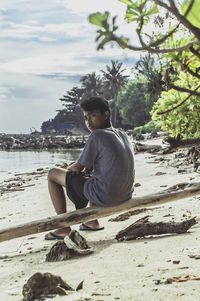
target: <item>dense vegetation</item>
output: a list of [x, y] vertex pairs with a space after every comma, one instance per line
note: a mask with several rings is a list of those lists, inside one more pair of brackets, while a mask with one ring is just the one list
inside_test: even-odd
[[[98, 27], [97, 34], [97, 49], [103, 49], [107, 43], [114, 42], [121, 48], [136, 51], [144, 51], [152, 54], [156, 54], [162, 65], [162, 80], [160, 80], [160, 88], [161, 96], [154, 106], [152, 111], [153, 119], [160, 121], [163, 128], [171, 131], [173, 136], [188, 137], [199, 137], [200, 133], [200, 116], [199, 112], [200, 100], [200, 87], [199, 83], [200, 75], [200, 9], [199, 0], [178, 0], [180, 1], [168, 0], [164, 1], [160, 0], [117, 0], [126, 5], [126, 10], [125, 19], [131, 26], [136, 24], [136, 33], [138, 37], [138, 44], [133, 44], [130, 38], [122, 35], [118, 34], [117, 17], [115, 16], [111, 18], [110, 12], [100, 13], [94, 13], [89, 16], [89, 21]], [[124, 101], [121, 109], [122, 115], [126, 114], [126, 110], [124, 107]], [[140, 102], [140, 110], [143, 108]], [[152, 28], [151, 32], [148, 31]], [[128, 113], [132, 114], [127, 110]]]
[[125, 68], [121, 68], [123, 64], [117, 61], [111, 61], [111, 66], [106, 66], [106, 70], [100, 70], [98, 75], [94, 72], [87, 74], [80, 79], [80, 87], [74, 87], [60, 98], [60, 99], [65, 109], [59, 111], [55, 118], [44, 122], [43, 123], [41, 128], [44, 133], [51, 131], [65, 133], [75, 126], [78, 129], [86, 129], [84, 123], [82, 113], [79, 105], [81, 101], [88, 97], [101, 95], [109, 101], [112, 113], [112, 124], [115, 126], [127, 128], [132, 128], [143, 125], [150, 120], [150, 112], [161, 91], [160, 86], [161, 74], [160, 67], [151, 56], [148, 55], [140, 59], [132, 69], [132, 73], [128, 76]]

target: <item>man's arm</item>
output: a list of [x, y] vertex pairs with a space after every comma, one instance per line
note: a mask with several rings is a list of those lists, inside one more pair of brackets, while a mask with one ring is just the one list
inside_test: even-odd
[[74, 162], [74, 163], [69, 166], [68, 165], [67, 171], [69, 171], [73, 173], [78, 174], [84, 169], [84, 166], [82, 165], [78, 162]]

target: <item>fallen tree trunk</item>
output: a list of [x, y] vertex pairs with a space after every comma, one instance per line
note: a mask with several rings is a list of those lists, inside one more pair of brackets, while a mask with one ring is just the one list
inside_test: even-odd
[[168, 143], [170, 148], [186, 147], [189, 146], [196, 145], [200, 145], [200, 138], [192, 138], [184, 139], [180, 139], [179, 135], [177, 138], [171, 137], [167, 137], [163, 139], [164, 144], [165, 143]]
[[54, 229], [74, 225], [83, 222], [91, 221], [91, 220], [108, 216], [125, 211], [128, 211], [134, 208], [143, 208], [147, 206], [153, 206], [193, 196], [200, 194], [200, 181], [195, 183], [180, 183], [160, 192], [155, 193], [144, 196], [134, 198], [120, 204], [114, 206], [104, 207], [94, 206], [87, 208], [77, 210], [72, 212], [61, 214], [56, 216], [50, 217], [40, 220], [33, 221], [29, 223], [19, 225], [0, 230], [0, 242], [15, 238], [37, 233], [43, 232]]
[[152, 235], [157, 235], [173, 233], [177, 233], [179, 234], [187, 232], [187, 230], [195, 224], [197, 223], [194, 217], [188, 220], [186, 220], [182, 222], [155, 222], [153, 223], [148, 220], [149, 216], [145, 216], [126, 228], [121, 231], [117, 234], [115, 238], [119, 241], [129, 240], [133, 240], [137, 238]]

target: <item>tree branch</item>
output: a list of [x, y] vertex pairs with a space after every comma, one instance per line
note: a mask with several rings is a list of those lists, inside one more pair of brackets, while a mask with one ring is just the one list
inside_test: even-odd
[[200, 58], [200, 53], [197, 52], [200, 50], [200, 48], [197, 49], [199, 50], [195, 50], [193, 46], [192, 46], [188, 48], [190, 49], [189, 50], [195, 55], [199, 58]]
[[129, 49], [135, 51], [147, 51], [151, 53], [163, 53], [178, 52], [182, 51], [191, 47], [196, 44], [200, 44], [200, 42], [196, 40], [185, 45], [185, 46], [174, 48], [164, 49], [152, 48], [148, 45], [143, 47], [131, 46], [133, 45], [128, 44], [121, 39], [116, 36], [113, 33], [110, 39], [110, 40], [114, 41], [121, 47]]
[[193, 91], [189, 89], [183, 87], [177, 86], [173, 84], [169, 83], [169, 87], [172, 89], [173, 89], [177, 91], [189, 93], [192, 95], [199, 96], [200, 98], [200, 92], [196, 92], [197, 89], [196, 89]]
[[159, 0], [154, 0], [155, 3], [160, 6], [166, 9], [174, 15], [180, 22], [181, 23], [193, 33], [196, 38], [200, 41], [200, 32], [199, 28], [196, 27], [191, 24], [185, 17], [180, 14], [175, 6], [173, 1], [171, 0], [170, 1], [170, 2], [172, 6], [170, 7], [161, 1]]
[[192, 8], [193, 5], [195, 0], [192, 0], [189, 5], [184, 15], [185, 19]]
[[188, 73], [197, 78], [200, 79], [200, 74], [194, 72], [187, 66], [189, 65], [183, 64], [181, 65], [184, 66], [186, 69]]
[[154, 42], [153, 41], [150, 45], [149, 43], [149, 47], [154, 47], [160, 45], [162, 43], [174, 33], [180, 25], [179, 23], [174, 29], [167, 34], [163, 36], [163, 37], [159, 39]]
[[[189, 99], [192, 95], [193, 94], [191, 94], [187, 96], [182, 102], [175, 106], [165, 111], [161, 112], [157, 112], [158, 115], [162, 115], [170, 112], [178, 108], [179, 107]], [[193, 92], [199, 89], [200, 87], [200, 85], [198, 85]]]

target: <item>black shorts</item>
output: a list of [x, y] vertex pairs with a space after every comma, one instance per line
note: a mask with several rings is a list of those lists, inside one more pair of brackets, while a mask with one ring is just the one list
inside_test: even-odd
[[71, 172], [67, 172], [66, 177], [66, 189], [67, 195], [69, 198], [74, 204], [77, 210], [78, 209], [84, 208], [87, 206], [88, 202], [88, 201], [84, 195], [83, 192], [84, 185], [87, 180], [89, 180], [82, 174], [74, 174]]

